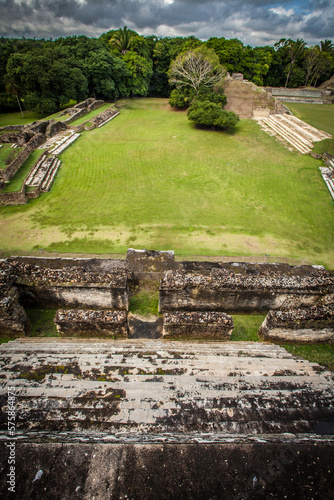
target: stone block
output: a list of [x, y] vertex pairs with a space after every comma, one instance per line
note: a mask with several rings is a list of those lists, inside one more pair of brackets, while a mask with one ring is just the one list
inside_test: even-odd
[[213, 339], [229, 339], [231, 335], [234, 325], [232, 317], [222, 312], [204, 311], [199, 312], [182, 312], [168, 313], [164, 314], [163, 329], [163, 337], [174, 338], [185, 338], [194, 339], [198, 338]]
[[127, 251], [127, 261], [130, 268], [135, 272], [163, 272], [173, 267], [174, 263], [174, 251], [151, 251], [145, 249], [141, 250], [129, 248]]
[[84, 310], [80, 309], [70, 310], [61, 309], [56, 311], [56, 315], [54, 321], [57, 327], [58, 332], [62, 335], [74, 335], [78, 336], [82, 335], [97, 336], [103, 335], [118, 338], [127, 337], [127, 315], [125, 311], [103, 310]]
[[129, 338], [152, 338], [152, 339], [161, 337], [162, 333], [162, 318], [158, 316], [153, 315], [149, 315], [145, 316], [136, 314], [129, 313], [128, 318]]
[[300, 308], [283, 311], [270, 311], [267, 315], [259, 330], [259, 336], [265, 340], [300, 342], [305, 343], [317, 343], [321, 342], [334, 343], [334, 303], [328, 305], [316, 306], [305, 308]]

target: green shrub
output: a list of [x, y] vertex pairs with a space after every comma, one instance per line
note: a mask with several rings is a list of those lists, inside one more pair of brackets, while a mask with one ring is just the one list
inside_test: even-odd
[[210, 127], [215, 130], [216, 129], [226, 129], [234, 126], [238, 123], [239, 119], [238, 115], [233, 112], [228, 112], [223, 110], [219, 104], [213, 103], [207, 100], [202, 101], [196, 100], [191, 106], [188, 111], [188, 119], [192, 121], [197, 125], [206, 127]]

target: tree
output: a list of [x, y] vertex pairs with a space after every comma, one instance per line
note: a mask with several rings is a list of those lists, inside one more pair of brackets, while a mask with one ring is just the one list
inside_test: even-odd
[[127, 89], [128, 95], [135, 96], [133, 95], [148, 96], [150, 81], [153, 73], [152, 66], [152, 62], [132, 51], [128, 51], [122, 58], [125, 64], [128, 71], [127, 84]]
[[322, 52], [333, 52], [334, 50], [334, 46], [331, 40], [327, 39], [324, 40], [326, 41], [320, 41], [320, 48]]
[[5, 86], [7, 93], [11, 96], [16, 98], [22, 117], [24, 117], [24, 114], [21, 105], [19, 97], [19, 90], [18, 86], [11, 75], [5, 75], [4, 79], [5, 81]]
[[286, 80], [285, 85], [285, 87], [287, 87], [291, 73], [292, 69], [298, 58], [304, 54], [306, 47], [306, 46], [305, 42], [301, 39], [297, 39], [297, 41], [292, 41], [294, 40], [289, 39], [286, 45], [288, 52], [290, 56], [290, 62], [288, 66], [288, 71]]
[[184, 54], [180, 54], [172, 64], [168, 73], [169, 77], [169, 82], [179, 88], [184, 87], [192, 88], [195, 92], [195, 95], [198, 96], [201, 89], [206, 88], [212, 88], [217, 83], [223, 80], [226, 73], [225, 69], [220, 65], [219, 60], [213, 49], [209, 49], [205, 47], [200, 47], [196, 49], [189, 51]]
[[126, 54], [127, 52], [131, 50], [133, 42], [135, 36], [139, 36], [134, 31], [130, 30], [129, 31], [126, 25], [123, 29], [120, 29], [113, 34], [109, 41], [110, 45], [116, 48], [120, 51], [122, 55]]
[[197, 125], [202, 126], [209, 127], [213, 129], [226, 129], [234, 126], [238, 123], [239, 119], [238, 115], [233, 112], [224, 111], [220, 105], [211, 102], [206, 100], [204, 101], [196, 100], [189, 109], [187, 113], [188, 119], [192, 121]]

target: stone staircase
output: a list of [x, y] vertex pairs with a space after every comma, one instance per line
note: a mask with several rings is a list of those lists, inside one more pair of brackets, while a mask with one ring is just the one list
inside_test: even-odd
[[310, 153], [314, 145], [314, 142], [320, 141], [331, 137], [331, 135], [317, 129], [291, 115], [283, 114], [279, 114], [275, 115], [270, 115], [269, 117], [259, 118], [258, 121], [263, 130], [274, 136], [302, 154], [306, 154]]
[[0, 396], [2, 405], [1, 428], [6, 432], [7, 416], [5, 411], [8, 387], [15, 387], [17, 398], [16, 432], [25, 436], [37, 432], [56, 433], [68, 431], [88, 436], [92, 433], [101, 433], [111, 439], [139, 442], [149, 439], [162, 439], [166, 436], [191, 440], [204, 433], [206, 439], [215, 440], [219, 435], [242, 434], [322, 433], [323, 427], [334, 434], [334, 387], [332, 374], [313, 363], [295, 359], [280, 346], [264, 343], [242, 342], [182, 342], [141, 339], [111, 341], [74, 339], [22, 338], [1, 346]]
[[56, 156], [49, 156], [43, 155], [31, 171], [25, 182], [25, 186], [35, 187], [39, 186], [43, 192], [49, 191], [51, 187], [61, 162]]
[[80, 134], [73, 131], [71, 131], [70, 135], [68, 135], [64, 137], [57, 143], [55, 145], [50, 151], [53, 155], [58, 155], [60, 154], [66, 149], [75, 141], [80, 137]]
[[331, 195], [334, 201], [334, 170], [331, 169], [327, 167], [319, 167], [321, 172], [322, 177], [326, 184]]

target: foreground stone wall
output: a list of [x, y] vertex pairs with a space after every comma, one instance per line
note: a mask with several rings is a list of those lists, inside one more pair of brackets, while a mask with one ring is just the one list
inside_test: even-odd
[[163, 327], [163, 336], [169, 338], [183, 338], [192, 339], [197, 338], [216, 339], [226, 339], [230, 338], [234, 325], [232, 317], [222, 312], [203, 312], [182, 312], [168, 313], [164, 314]]
[[82, 310], [78, 309], [72, 310], [66, 310], [62, 309], [57, 311], [56, 316], [54, 321], [57, 327], [58, 332], [62, 335], [87, 335], [91, 336], [102, 335], [114, 338], [127, 337], [128, 328], [127, 327], [127, 315], [125, 311], [102, 310]]
[[286, 311], [271, 311], [269, 312], [259, 330], [259, 336], [265, 340], [285, 341], [315, 343], [321, 342], [334, 343], [334, 305], [332, 303], [327, 305], [315, 306], [308, 308], [299, 308]]
[[263, 312], [272, 309], [285, 309], [304, 306], [310, 306], [334, 299], [334, 273], [319, 269], [308, 270], [310, 274], [300, 273], [300, 269], [291, 267], [289, 275], [271, 272], [260, 267], [256, 270], [253, 266], [249, 273], [238, 273], [230, 268], [213, 268], [210, 275], [184, 273], [177, 271], [167, 271], [161, 282], [159, 292], [159, 309], [160, 313], [179, 310], [188, 311], [204, 310], [213, 311], [238, 312]]
[[106, 273], [90, 272], [79, 266], [70, 267], [65, 270], [59, 269], [52, 269], [14, 261], [4, 263], [3, 267], [15, 275], [15, 283], [18, 288], [22, 304], [48, 308], [67, 307], [101, 309], [111, 309], [128, 310], [129, 303], [128, 274], [125, 269], [116, 269]]

